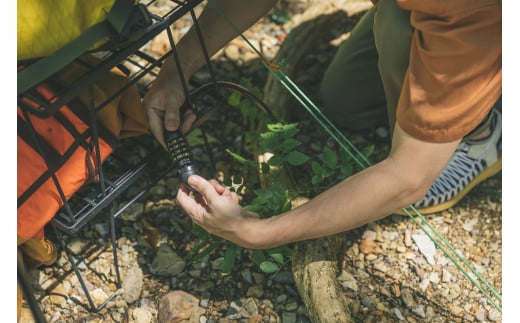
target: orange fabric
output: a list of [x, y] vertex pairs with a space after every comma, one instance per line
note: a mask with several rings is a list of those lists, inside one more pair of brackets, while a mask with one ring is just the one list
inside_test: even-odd
[[403, 9], [411, 11], [411, 25], [415, 29], [411, 46], [409, 67], [406, 74], [397, 110], [397, 121], [402, 129], [415, 138], [431, 142], [449, 142], [464, 137], [484, 119], [501, 94], [502, 88], [502, 72], [501, 1], [493, 0], [478, 1], [472, 0], [443, 1], [433, 0], [397, 0], [398, 5]]
[[[18, 206], [17, 219], [17, 234], [24, 239], [29, 239], [33, 237], [43, 238], [43, 228], [54, 216], [57, 211], [64, 205], [52, 178], [49, 177], [24, 203]], [[67, 200], [86, 182], [89, 177], [87, 162], [90, 157], [90, 165], [97, 165], [93, 149], [89, 156], [86, 149], [79, 146], [72, 154], [65, 164], [60, 167], [55, 173]], [[24, 141], [22, 137], [17, 136], [17, 197], [19, 198], [47, 169], [45, 161], [40, 154]], [[42, 119], [35, 116], [30, 116], [31, 122], [39, 136], [53, 147], [58, 153], [62, 154], [74, 143], [75, 139], [54, 117]], [[71, 112], [67, 106], [58, 109], [66, 118], [72, 122], [79, 133], [85, 132], [89, 127]], [[104, 140], [100, 139], [101, 162], [105, 160], [112, 151], [112, 147]], [[45, 85], [39, 87], [39, 92], [48, 99], [54, 95]], [[23, 117], [19, 107], [17, 112]]]

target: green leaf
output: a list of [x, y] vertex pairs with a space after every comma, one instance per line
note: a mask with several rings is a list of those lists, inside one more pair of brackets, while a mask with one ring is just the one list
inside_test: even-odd
[[312, 161], [311, 164], [311, 168], [314, 174], [318, 174], [321, 173], [321, 169], [322, 169], [320, 164], [318, 162], [314, 161]]
[[327, 147], [326, 146], [323, 150], [323, 157], [324, 165], [328, 166], [327, 167], [332, 169], [336, 167], [337, 163], [337, 157], [336, 153], [329, 148]]
[[371, 146], [364, 147], [361, 152], [365, 157], [368, 157], [372, 155], [374, 151], [375, 147], [374, 145], [369, 145]]
[[265, 195], [261, 195], [263, 196], [258, 196], [253, 200], [254, 204], [258, 204], [260, 205], [265, 204], [269, 202], [271, 198]]
[[229, 274], [232, 270], [235, 262], [237, 250], [238, 249], [237, 245], [231, 244], [227, 249], [225, 253], [224, 258], [221, 269], [223, 273]]
[[224, 175], [223, 179], [223, 183], [224, 185], [229, 187], [232, 186], [232, 180], [230, 176], [226, 174], [227, 175]]
[[262, 134], [262, 141], [260, 142], [260, 146], [265, 149], [267, 150], [276, 152], [281, 150], [282, 144], [278, 135], [273, 133], [265, 133], [267, 134]]
[[184, 257], [185, 260], [189, 261], [196, 257], [203, 248], [208, 246], [210, 242], [206, 241], [202, 241], [194, 245], [192, 249], [190, 249]]
[[288, 258], [292, 257], [293, 251], [293, 250], [290, 246], [286, 245], [284, 245], [273, 249], [280, 253], [285, 257]]
[[275, 262], [279, 264], [283, 264], [284, 262], [284, 256], [280, 253], [269, 253], [269, 255]]
[[277, 212], [277, 214], [279, 214], [287, 212], [292, 209], [292, 203], [291, 205], [290, 201], [287, 201], [284, 205], [280, 211], [281, 212]]
[[226, 152], [236, 160], [240, 163], [250, 168], [255, 169], [257, 168], [258, 164], [257, 162], [249, 160], [235, 153], [228, 149], [226, 149]]
[[264, 174], [268, 174], [270, 171], [270, 167], [268, 163], [264, 162], [262, 162], [261, 165], [261, 172]]
[[330, 177], [335, 174], [336, 170], [335, 168], [327, 168], [325, 169], [324, 170], [324, 171], [322, 175], [325, 178]]
[[282, 144], [283, 144], [284, 151], [291, 151], [301, 145], [301, 142], [297, 140], [292, 138], [287, 138], [289, 139], [284, 140]]
[[251, 258], [256, 265], [260, 265], [266, 259], [263, 251], [261, 250], [252, 250]]
[[272, 138], [274, 138], [278, 139], [279, 137], [280, 136], [276, 133], [272, 131], [268, 132], [265, 132], [260, 134], [260, 138], [262, 138], [264, 140]]
[[204, 229], [198, 225], [197, 224], [193, 224], [192, 228], [192, 232], [200, 239], [204, 241], [206, 241], [210, 239], [211, 237], [211, 235]]
[[250, 161], [243, 157], [238, 154], [237, 154], [233, 152], [229, 149], [226, 149], [226, 152], [230, 155], [236, 160], [243, 164], [250, 162]]
[[342, 164], [340, 168], [340, 172], [342, 176], [342, 177], [346, 178], [352, 175], [353, 169], [353, 167], [351, 163], [349, 162]]
[[260, 204], [256, 204], [255, 202], [255, 204], [251, 204], [244, 206], [244, 209], [248, 211], [255, 212], [259, 213], [262, 209], [264, 207]]
[[351, 157], [350, 153], [343, 149], [340, 149], [338, 154], [340, 159], [342, 162], [346, 162], [352, 160], [352, 155]]
[[297, 151], [293, 151], [289, 152], [286, 158], [287, 162], [292, 165], [297, 166], [301, 165], [308, 161], [309, 159], [309, 157], [302, 153]]
[[278, 155], [274, 155], [269, 159], [267, 163], [272, 166], [278, 166], [282, 165], [283, 161], [283, 159], [282, 157]]
[[228, 98], [228, 104], [234, 107], [238, 107], [240, 104], [241, 99], [242, 95], [238, 92], [233, 92]]
[[279, 266], [275, 263], [271, 261], [264, 261], [260, 264], [260, 268], [262, 272], [267, 273], [273, 273], [278, 271], [279, 270]]
[[286, 138], [292, 137], [296, 135], [299, 132], [298, 125], [297, 123], [291, 123], [283, 126], [282, 130], [283, 134], [283, 137]]
[[280, 132], [284, 130], [284, 125], [281, 123], [277, 123], [273, 124], [268, 124], [267, 127], [270, 132]]
[[208, 240], [206, 240], [202, 246], [194, 253], [189, 255], [191, 256], [190, 257], [191, 261], [196, 261], [201, 259], [208, 255], [215, 250], [224, 243], [222, 242], [224, 241], [214, 241], [210, 244]]

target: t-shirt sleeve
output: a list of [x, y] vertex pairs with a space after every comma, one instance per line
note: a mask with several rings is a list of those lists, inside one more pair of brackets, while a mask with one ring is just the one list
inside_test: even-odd
[[398, 1], [402, 7], [411, 11], [411, 22], [414, 32], [411, 45], [409, 66], [405, 76], [397, 110], [397, 122], [404, 131], [416, 138], [430, 142], [449, 142], [463, 137], [476, 127], [486, 116], [501, 94], [502, 88], [502, 58], [501, 1], [488, 1], [478, 6], [472, 1], [472, 6], [461, 8], [459, 1], [448, 1], [444, 3], [458, 3], [453, 8], [429, 6], [425, 3], [440, 3], [436, 1]]

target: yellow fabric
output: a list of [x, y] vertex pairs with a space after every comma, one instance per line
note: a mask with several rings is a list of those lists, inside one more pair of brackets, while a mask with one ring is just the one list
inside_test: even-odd
[[[47, 56], [77, 37], [86, 29], [95, 24], [105, 19], [108, 12], [116, 0], [17, 0], [17, 50], [18, 60], [23, 60]], [[96, 44], [94, 48], [98, 47], [101, 44]]]
[[18, 242], [23, 241], [21, 244], [18, 245], [18, 250], [22, 253], [25, 265], [27, 269], [35, 268], [41, 265], [52, 265], [56, 261], [57, 257], [57, 250], [53, 243], [49, 240], [45, 238], [32, 238], [24, 241], [18, 235]]
[[[148, 132], [148, 121], [147, 116], [141, 104], [141, 98], [137, 88], [138, 87], [131, 85], [124, 91], [96, 113], [97, 120], [119, 139], [142, 135]], [[128, 84], [129, 80], [127, 76], [118, 69], [114, 68], [104, 77], [94, 82], [92, 87], [94, 95], [94, 102], [96, 107], [103, 103], [115, 93]], [[85, 55], [81, 60], [88, 65], [73, 63], [58, 74], [58, 79], [65, 84], [69, 84], [88, 71], [88, 66], [93, 67], [101, 61], [92, 55]], [[79, 94], [78, 98], [85, 106], [89, 106], [89, 88]]]
[[[17, 248], [18, 265], [22, 266], [24, 270], [32, 269], [42, 265], [51, 265], [57, 260], [57, 252], [56, 248], [52, 242], [44, 238], [37, 238], [25, 239], [19, 236], [18, 235], [17, 240], [18, 247]], [[18, 282], [17, 285], [17, 321], [20, 320], [22, 306], [24, 298], [23, 292]]]

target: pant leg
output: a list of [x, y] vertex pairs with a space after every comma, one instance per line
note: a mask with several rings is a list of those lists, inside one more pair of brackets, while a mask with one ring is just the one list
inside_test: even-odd
[[321, 98], [323, 102], [323, 111], [328, 118], [332, 120], [338, 128], [358, 131], [387, 123], [385, 97], [382, 83], [378, 69], [378, 55], [376, 50], [373, 31], [374, 17], [376, 10], [374, 6], [362, 17], [351, 33], [348, 39], [342, 43], [326, 71], [320, 86]]
[[353, 30], [350, 36], [340, 47], [324, 75], [321, 86], [321, 93], [324, 106], [323, 111], [341, 129], [362, 130], [381, 125], [389, 125], [392, 131], [395, 120], [395, 113], [408, 63], [411, 38], [413, 30], [410, 25], [409, 12], [399, 8], [394, 0], [380, 0], [377, 5], [369, 10]]
[[374, 20], [374, 36], [375, 44], [379, 57], [378, 64], [378, 68], [383, 84], [385, 94], [388, 123], [392, 133], [396, 120], [396, 111], [405, 75], [409, 65], [410, 49], [413, 32], [413, 28], [410, 24], [410, 12], [402, 9], [398, 7], [395, 0], [380, 0], [377, 5]]

